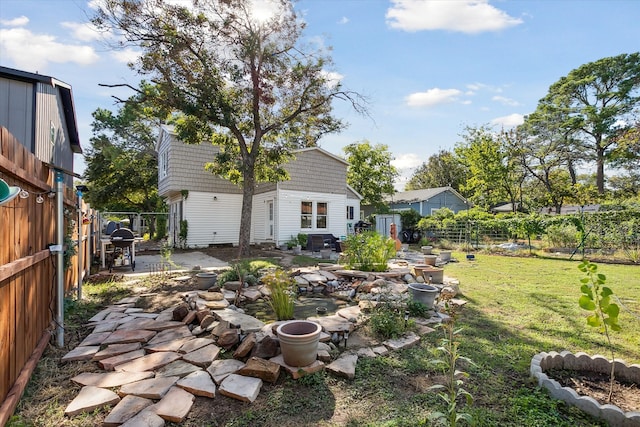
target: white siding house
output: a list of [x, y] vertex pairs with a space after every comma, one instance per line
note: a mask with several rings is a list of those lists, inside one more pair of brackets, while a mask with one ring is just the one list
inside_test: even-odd
[[[360, 217], [360, 196], [346, 184], [347, 161], [316, 147], [296, 151], [296, 158], [285, 166], [290, 175], [290, 180], [276, 183], [262, 183], [257, 185], [252, 205], [251, 244], [270, 243], [276, 245], [285, 243], [298, 234], [332, 234], [337, 237], [353, 232], [353, 225]], [[242, 201], [242, 189], [204, 170], [204, 164], [212, 160], [218, 149], [209, 144], [191, 145], [185, 144], [178, 140], [171, 127], [164, 126], [161, 130], [157, 145], [159, 164], [159, 193], [169, 205], [169, 236], [174, 245], [179, 243], [180, 221], [187, 221], [188, 235], [184, 245], [188, 247], [204, 247], [217, 244], [238, 244]]]

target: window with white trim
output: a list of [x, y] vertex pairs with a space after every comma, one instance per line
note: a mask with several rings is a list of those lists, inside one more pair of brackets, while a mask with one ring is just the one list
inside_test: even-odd
[[311, 229], [313, 222], [313, 202], [307, 201], [302, 201], [301, 206], [301, 228], [306, 229]]
[[168, 174], [168, 166], [169, 160], [168, 153], [168, 149], [161, 152], [159, 158], [159, 176], [161, 179], [166, 177]]
[[301, 201], [301, 228], [310, 230], [317, 229], [326, 229], [328, 226], [328, 202]]
[[324, 202], [317, 202], [316, 208], [316, 229], [327, 229], [327, 225], [328, 203]]
[[354, 206], [346, 206], [346, 219], [349, 220], [354, 220]]

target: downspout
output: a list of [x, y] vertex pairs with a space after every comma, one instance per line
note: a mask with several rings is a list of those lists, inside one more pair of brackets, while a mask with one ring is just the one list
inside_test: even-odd
[[56, 320], [57, 330], [56, 334], [57, 342], [57, 346], [61, 348], [64, 346], [64, 222], [63, 191], [63, 171], [56, 168], [55, 174], [56, 210], [57, 214], [56, 219], [56, 237], [58, 248], [56, 260], [57, 267], [56, 271], [57, 275], [57, 309]]
[[77, 232], [78, 236], [77, 245], [78, 278], [77, 279], [77, 300], [80, 301], [82, 300], [82, 289], [84, 268], [83, 267], [83, 223], [82, 202], [82, 198], [83, 194], [81, 189], [77, 189], [77, 200], [78, 206], [77, 211], [78, 215], [77, 224]]

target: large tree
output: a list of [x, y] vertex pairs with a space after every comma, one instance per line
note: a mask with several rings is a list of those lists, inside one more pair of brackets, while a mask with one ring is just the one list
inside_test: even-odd
[[125, 44], [133, 44], [141, 50], [141, 58], [131, 66], [141, 74], [149, 75], [160, 91], [155, 103], [183, 115], [176, 128], [181, 139], [188, 143], [208, 141], [220, 146], [220, 152], [209, 165], [209, 170], [243, 186], [243, 196], [239, 242], [240, 255], [249, 254], [252, 202], [256, 183], [260, 181], [287, 179], [282, 165], [291, 158], [291, 149], [315, 144], [320, 135], [341, 129], [342, 123], [331, 115], [332, 100], [339, 99], [348, 100], [358, 111], [362, 111], [359, 95], [342, 89], [340, 82], [332, 79], [331, 60], [326, 50], [302, 45], [303, 23], [289, 0], [274, 0], [265, 4], [274, 8], [266, 19], [253, 12], [251, 0], [194, 0], [177, 3], [169, 0], [104, 0], [94, 21], [98, 26], [117, 32]]
[[382, 144], [371, 145], [369, 141], [364, 140], [360, 142], [350, 144], [343, 148], [344, 152], [346, 153], [349, 164], [347, 175], [347, 181], [359, 194], [363, 196], [362, 204], [374, 206], [378, 208], [384, 205], [384, 195], [391, 195], [395, 192], [394, 185], [394, 181], [398, 176], [398, 171], [391, 163], [393, 158], [386, 145]]
[[86, 151], [84, 155], [86, 167], [83, 177], [90, 191], [83, 196], [95, 208], [102, 211], [122, 211], [151, 212], [156, 210], [159, 204], [157, 189], [157, 155], [154, 147], [158, 123], [136, 96], [126, 103], [115, 113], [105, 109], [97, 109], [93, 114], [91, 146]]
[[[547, 115], [553, 119], [549, 121], [551, 126], [558, 126], [580, 144], [586, 155], [596, 162], [596, 183], [599, 194], [603, 194], [605, 187], [604, 165], [607, 157], [617, 144], [616, 136], [621, 130], [630, 125], [630, 117], [640, 100], [640, 53], [634, 53], [605, 58], [585, 64], [573, 70], [569, 74], [550, 86], [548, 93], [540, 102], [536, 112], [542, 117]], [[563, 118], [559, 123], [554, 119], [557, 117]]]
[[450, 186], [460, 192], [462, 184], [467, 180], [467, 170], [452, 152], [445, 150], [439, 152], [429, 157], [427, 161], [417, 168], [405, 186], [405, 191], [439, 187]]

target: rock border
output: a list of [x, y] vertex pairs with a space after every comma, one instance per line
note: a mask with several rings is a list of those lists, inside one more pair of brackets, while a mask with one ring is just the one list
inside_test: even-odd
[[[601, 355], [591, 356], [581, 351], [575, 354], [565, 350], [559, 353], [554, 351], [548, 353], [542, 352], [535, 355], [531, 360], [530, 369], [531, 376], [537, 379], [539, 387], [543, 387], [547, 389], [552, 397], [577, 407], [588, 414], [606, 421], [612, 426], [633, 427], [640, 427], [640, 412], [636, 411], [623, 412], [619, 407], [611, 404], [601, 404], [589, 396], [581, 396], [573, 389], [569, 387], [562, 387], [559, 382], [547, 376], [544, 371], [552, 369], [582, 370], [609, 374], [611, 366], [610, 360]], [[636, 364], [629, 365], [621, 359], [615, 359], [615, 371], [617, 377], [640, 384], [640, 365]]]

